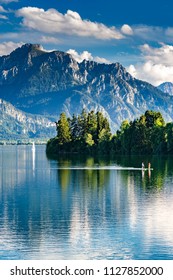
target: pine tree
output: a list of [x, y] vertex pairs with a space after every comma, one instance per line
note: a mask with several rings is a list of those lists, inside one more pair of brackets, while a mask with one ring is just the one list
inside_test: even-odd
[[97, 119], [96, 115], [93, 110], [92, 111], [88, 113], [87, 120], [87, 133], [88, 133], [92, 135], [92, 139], [94, 140], [94, 143], [96, 143], [97, 134], [96, 136], [97, 128]]
[[69, 121], [68, 121], [65, 113], [61, 113], [59, 121], [57, 123], [57, 132], [58, 142], [61, 146], [62, 145], [66, 143], [69, 143], [71, 140], [71, 135]]
[[102, 141], [106, 141], [104, 140], [108, 141], [110, 139], [110, 135], [111, 135], [109, 123], [106, 117], [105, 118], [101, 112], [97, 112], [96, 117], [97, 115], [97, 134], [96, 139], [97, 143], [101, 142]]
[[168, 123], [166, 126], [166, 130], [167, 146], [167, 152], [171, 154], [173, 154], [173, 123]]

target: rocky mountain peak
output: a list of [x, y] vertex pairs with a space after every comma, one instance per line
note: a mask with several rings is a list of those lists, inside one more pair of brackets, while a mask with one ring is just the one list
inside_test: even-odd
[[162, 83], [162, 84], [158, 86], [158, 90], [159, 89], [163, 92], [170, 95], [173, 95], [173, 83], [169, 82], [164, 82], [166, 83]]
[[26, 44], [16, 49], [8, 55], [0, 57], [0, 72], [2, 68], [2, 70], [7, 72], [17, 68], [19, 71], [26, 68], [31, 66], [33, 64], [32, 60], [34, 60], [32, 59], [46, 53], [45, 52], [41, 45], [35, 44]]
[[21, 54], [25, 54], [26, 55], [28, 53], [38, 53], [38, 54], [46, 52], [42, 49], [44, 48], [39, 44], [32, 44], [28, 43], [26, 44], [25, 44], [18, 48], [13, 51], [10, 55], [15, 55], [19, 53]]

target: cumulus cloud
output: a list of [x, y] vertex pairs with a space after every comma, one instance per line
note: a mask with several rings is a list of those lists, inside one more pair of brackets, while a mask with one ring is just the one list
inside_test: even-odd
[[130, 73], [135, 77], [146, 81], [156, 86], [164, 82], [173, 82], [173, 46], [169, 45], [161, 44], [162, 45], [158, 48], [154, 48], [148, 45], [149, 44], [145, 44], [140, 47], [141, 52], [144, 57], [144, 63], [133, 65], [131, 65], [127, 68]]
[[20, 46], [24, 44], [22, 42], [18, 43], [17, 43], [10, 41], [8, 42], [6, 42], [0, 43], [0, 55], [3, 56], [1, 55], [6, 55], [10, 53], [15, 49], [19, 47], [22, 47]]
[[123, 38], [123, 35], [114, 27], [108, 27], [101, 23], [93, 22], [89, 20], [83, 20], [78, 13], [70, 10], [69, 9], [65, 15], [61, 13], [55, 9], [50, 9], [46, 10], [35, 7], [23, 7], [16, 12], [16, 15], [23, 18], [22, 22], [25, 27], [46, 33], [51, 34], [55, 34], [59, 33], [69, 35], [74, 35], [84, 37], [93, 37], [102, 40], [109, 40], [114, 39], [118, 40]]
[[107, 59], [96, 56], [97, 57], [93, 57], [91, 53], [87, 51], [83, 51], [82, 53], [78, 53], [77, 51], [73, 49], [70, 49], [66, 52], [70, 54], [71, 54], [76, 61], [81, 62], [84, 60], [96, 61], [96, 62], [100, 63], [104, 63], [108, 64], [111, 62], [107, 60]]
[[78, 53], [77, 51], [73, 49], [70, 49], [66, 52], [70, 54], [71, 54], [76, 61], [81, 62], [85, 59], [86, 60], [93, 60], [93, 57], [91, 53], [87, 51], [83, 51], [82, 53]]
[[126, 35], [133, 35], [133, 30], [129, 25], [125, 24], [121, 27], [121, 32]]
[[151, 61], [149, 61], [141, 65], [130, 65], [130, 68], [129, 66], [128, 70], [133, 76], [137, 78], [148, 82], [156, 86], [160, 85], [160, 84], [168, 81], [169, 82], [173, 82], [173, 67], [168, 67], [162, 64], [158, 64], [156, 65]]
[[150, 46], [147, 44], [142, 45], [140, 48], [146, 59], [146, 60], [150, 60], [155, 64], [163, 64], [167, 66], [173, 66], [173, 47], [172, 45], [168, 45], [161, 43], [161, 47], [159, 48], [154, 48]]

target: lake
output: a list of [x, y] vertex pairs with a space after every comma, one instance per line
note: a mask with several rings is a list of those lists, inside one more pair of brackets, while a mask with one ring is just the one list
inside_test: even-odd
[[[63, 260], [68, 259], [120, 259], [146, 259], [151, 260], [166, 259], [173, 259], [173, 157], [133, 157], [97, 158], [77, 156], [54, 159], [47, 158], [44, 145], [37, 145], [34, 152], [30, 146], [0, 146], [0, 259], [59, 259]], [[153, 169], [151, 172], [138, 170], [126, 170], [125, 167], [141, 167], [142, 160], [146, 166], [150, 160]]]

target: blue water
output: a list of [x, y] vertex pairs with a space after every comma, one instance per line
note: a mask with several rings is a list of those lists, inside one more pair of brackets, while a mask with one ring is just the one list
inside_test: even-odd
[[[173, 259], [173, 158], [157, 158], [123, 157], [108, 159], [68, 157], [56, 159], [47, 159], [45, 152], [45, 146], [36, 146], [35, 153], [30, 146], [0, 146], [0, 259], [134, 259]], [[147, 170], [143, 173], [139, 170], [121, 170], [121, 167], [140, 167], [143, 160], [146, 165], [149, 159], [154, 169], [150, 174]], [[85, 169], [74, 169], [78, 166]], [[119, 170], [112, 169], [115, 165]]]

